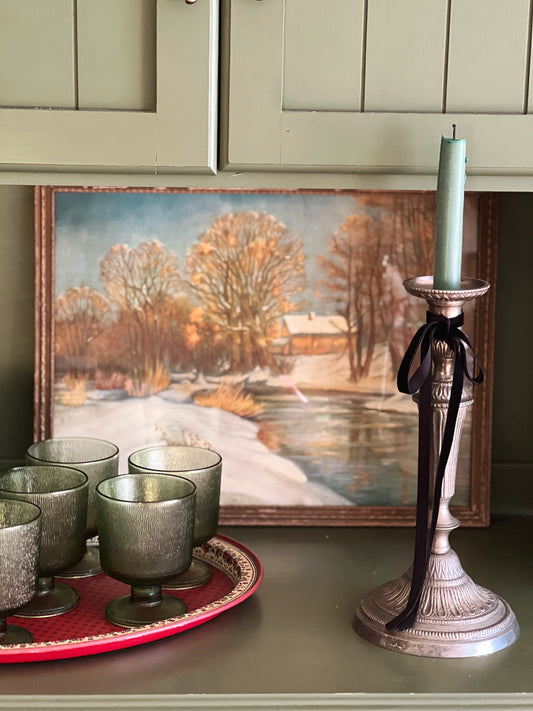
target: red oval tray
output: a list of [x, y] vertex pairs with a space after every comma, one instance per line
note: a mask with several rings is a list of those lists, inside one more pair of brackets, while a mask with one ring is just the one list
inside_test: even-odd
[[189, 629], [204, 623], [248, 598], [259, 586], [263, 577], [263, 568], [256, 555], [237, 541], [220, 534], [213, 538], [201, 548], [195, 549], [194, 556], [211, 564], [213, 568], [213, 578], [208, 584], [195, 589], [178, 591], [164, 591], [181, 598], [187, 605], [187, 614], [134, 629], [126, 629], [117, 627], [105, 619], [104, 610], [108, 600], [128, 593], [129, 587], [102, 573], [94, 577], [68, 580], [68, 583], [77, 589], [80, 595], [80, 603], [74, 610], [63, 615], [41, 619], [19, 618], [10, 618], [11, 623], [23, 626], [32, 632], [34, 639], [33, 643], [0, 647], [0, 663], [31, 662], [68, 658], [102, 653], [151, 642]]

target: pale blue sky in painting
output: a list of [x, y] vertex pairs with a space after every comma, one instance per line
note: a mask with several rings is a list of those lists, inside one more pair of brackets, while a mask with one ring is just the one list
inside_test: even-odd
[[125, 243], [134, 248], [143, 242], [158, 239], [178, 255], [180, 266], [184, 263], [187, 249], [204, 233], [214, 219], [225, 214], [249, 210], [269, 213], [286, 225], [288, 229], [302, 239], [307, 257], [308, 298], [312, 300], [312, 290], [318, 274], [316, 255], [327, 252], [328, 241], [345, 217], [358, 209], [354, 194], [344, 193], [320, 194], [283, 193], [279, 194], [227, 192], [199, 193], [143, 193], [57, 192], [55, 207], [55, 267], [56, 295], [72, 286], [86, 284], [102, 291], [102, 285], [99, 277], [100, 262], [114, 243]]

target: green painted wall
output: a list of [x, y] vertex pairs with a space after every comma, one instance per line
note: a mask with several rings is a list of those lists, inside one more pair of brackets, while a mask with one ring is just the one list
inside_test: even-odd
[[533, 488], [531, 477], [533, 470], [533, 419], [532, 412], [533, 390], [531, 369], [533, 346], [533, 316], [528, 297], [532, 277], [531, 270], [533, 263], [533, 193], [506, 193], [501, 195], [499, 229], [497, 299], [496, 318], [494, 400], [493, 405], [493, 465], [492, 510], [496, 512], [511, 511], [529, 513], [533, 512]]
[[[531, 407], [533, 396], [532, 378], [529, 369], [533, 347], [533, 316], [526, 297], [531, 280], [530, 267], [533, 263], [533, 241], [530, 237], [533, 223], [533, 194], [505, 193], [501, 195], [498, 267], [493, 435], [493, 511], [497, 513], [533, 511], [533, 489], [529, 477], [533, 471], [533, 441]], [[5, 463], [23, 458], [25, 448], [32, 440], [33, 382], [33, 188], [26, 186], [0, 186], [0, 244], [3, 250], [0, 265], [0, 417], [0, 462]]]
[[0, 461], [23, 458], [25, 448], [32, 440], [34, 320], [33, 247], [33, 188], [2, 186], [0, 190], [0, 243], [1, 247], [0, 272]]

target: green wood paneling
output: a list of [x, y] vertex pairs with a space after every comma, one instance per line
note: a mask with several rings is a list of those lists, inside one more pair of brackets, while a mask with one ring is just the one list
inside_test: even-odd
[[0, 0], [0, 106], [14, 107], [73, 108], [75, 99], [75, 57], [73, 4], [71, 0]]
[[[224, 85], [227, 92], [227, 109], [222, 130], [226, 132], [224, 144], [229, 156], [222, 156], [222, 163], [242, 163], [242, 157], [246, 156], [245, 162], [251, 164], [280, 166], [280, 115], [282, 103], [283, 41], [283, 0], [269, 0], [265, 2], [234, 2], [223, 0], [222, 11], [227, 17], [226, 27], [229, 35], [223, 39], [229, 43], [227, 70]], [[257, 132], [260, 126], [260, 138]]]
[[80, 109], [99, 109], [155, 111], [156, 100], [156, 0], [78, 0], [78, 88]]
[[377, 111], [440, 112], [442, 107], [445, 66], [447, 0], [404, 0], [392, 3], [388, 0], [369, 0], [366, 51], [365, 96], [364, 106], [366, 111]]
[[503, 3], [492, 0], [459, 0], [451, 3], [447, 110], [451, 112], [522, 113], [527, 82], [529, 15], [529, 0], [513, 0]]
[[[284, 28], [284, 65], [283, 107], [287, 110], [359, 110], [360, 106], [363, 63], [363, 41], [364, 5], [363, 0], [329, 0], [325, 7], [323, 0], [290, 0], [286, 5]], [[315, 20], [320, 17], [320, 24]]]

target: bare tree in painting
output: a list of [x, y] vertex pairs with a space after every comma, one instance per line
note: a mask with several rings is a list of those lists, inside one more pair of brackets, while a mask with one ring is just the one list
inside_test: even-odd
[[374, 192], [358, 196], [358, 203], [373, 212], [377, 219], [383, 234], [382, 240], [385, 270], [380, 297], [380, 307], [379, 312], [381, 329], [384, 339], [388, 343], [392, 366], [392, 370], [396, 372], [418, 321], [423, 315], [423, 308], [418, 301], [409, 299], [402, 285], [402, 281], [409, 276], [431, 274], [433, 269], [434, 253], [434, 239], [436, 224], [436, 204], [435, 195], [431, 193], [388, 193]]
[[100, 273], [105, 292], [118, 311], [117, 324], [126, 336], [132, 377], [134, 381], [133, 394], [145, 395], [164, 388], [170, 381], [168, 373], [171, 357], [176, 347], [176, 340], [188, 312], [184, 304], [183, 283], [179, 272], [177, 256], [157, 240], [141, 244], [136, 250], [124, 244], [113, 245], [101, 262]]
[[317, 282], [318, 293], [333, 306], [336, 312], [345, 318], [347, 326], [348, 348], [348, 356], [351, 380], [356, 381], [368, 376], [376, 342], [377, 316], [383, 266], [382, 245], [382, 231], [377, 228], [376, 221], [368, 215], [355, 213], [346, 218], [337, 231], [329, 240], [329, 255], [320, 255], [317, 259], [326, 276]]
[[282, 315], [297, 309], [296, 297], [306, 288], [304, 267], [305, 257], [301, 240], [289, 231], [286, 226], [268, 214], [249, 211], [218, 217], [190, 250], [187, 257], [186, 268], [190, 283], [209, 321], [218, 327], [227, 339], [229, 366], [232, 371], [246, 371], [257, 365], [276, 369], [276, 364], [268, 348], [275, 323]]
[[393, 371], [397, 370], [411, 336], [418, 317], [402, 286], [402, 282], [407, 276], [431, 273], [433, 266], [433, 248], [436, 213], [434, 195], [427, 193], [376, 193], [357, 195], [357, 210], [344, 220], [330, 240], [328, 255], [319, 255], [318, 260], [326, 276], [316, 284], [319, 292], [346, 319], [348, 330], [348, 356], [351, 380], [356, 381], [368, 375], [376, 342], [387, 342]]
[[431, 274], [433, 269], [434, 251], [434, 238], [436, 226], [436, 201], [434, 193], [368, 192], [357, 196], [359, 205], [370, 209], [377, 218], [389, 218], [389, 240], [388, 253], [391, 263], [397, 266], [404, 277], [418, 275]]
[[87, 370], [89, 351], [92, 342], [105, 329], [105, 317], [109, 310], [109, 302], [102, 294], [87, 285], [69, 288], [56, 299], [55, 316], [55, 333], [56, 355], [65, 357], [68, 361], [68, 369], [74, 377]]
[[89, 376], [91, 346], [105, 328], [105, 322], [109, 307], [107, 298], [87, 285], [69, 288], [57, 298], [55, 308], [55, 342], [56, 356], [63, 358], [66, 372], [62, 380], [65, 389], [60, 395], [61, 403], [68, 405], [82, 405], [86, 399], [86, 386]]

